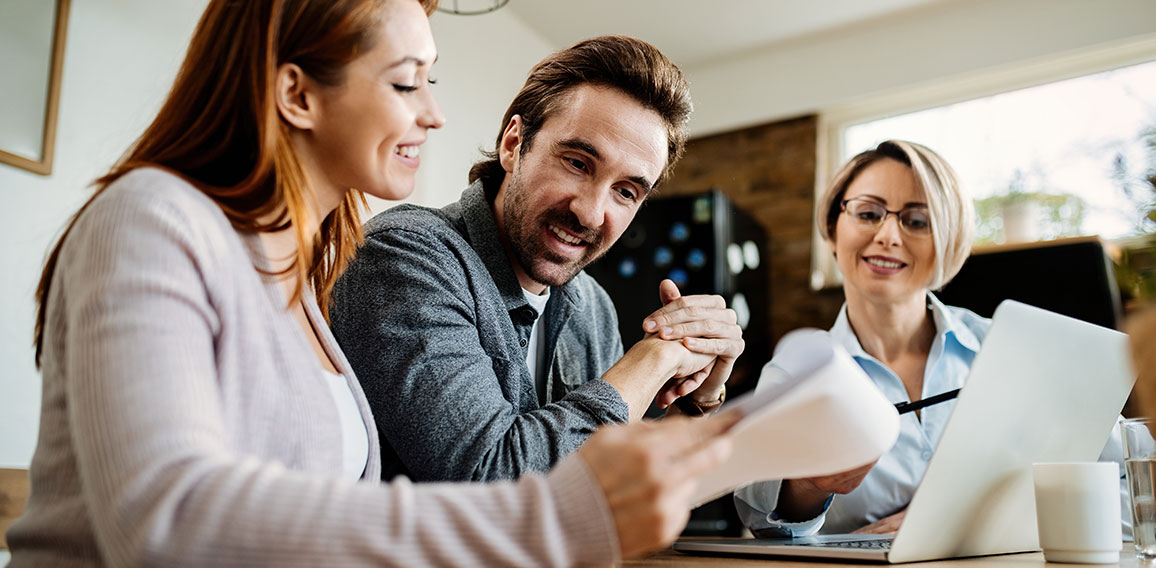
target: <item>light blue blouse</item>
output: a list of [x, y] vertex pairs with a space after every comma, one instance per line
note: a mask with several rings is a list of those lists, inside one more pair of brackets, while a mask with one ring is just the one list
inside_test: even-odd
[[[953, 400], [922, 409], [918, 418], [914, 412], [901, 415], [899, 437], [889, 452], [882, 456], [858, 488], [845, 495], [836, 495], [828, 502], [825, 512], [810, 521], [790, 523], [779, 520], [774, 513], [781, 481], [759, 482], [735, 491], [735, 502], [740, 518], [757, 535], [766, 537], [781, 536], [803, 536], [820, 532], [831, 534], [847, 533], [903, 510], [908, 504], [921, 480], [955, 405]], [[922, 399], [963, 387], [970, 368], [992, 321], [963, 308], [945, 306], [930, 292], [927, 302], [937, 331], [925, 366]], [[894, 403], [909, 401], [905, 386], [896, 374], [862, 348], [849, 323], [845, 304], [829, 332], [834, 340], [845, 348], [887, 398]], [[1105, 456], [1112, 458], [1120, 455], [1120, 444], [1117, 429], [1105, 450]], [[1129, 523], [1125, 521], [1125, 533], [1130, 535]], [[1127, 508], [1125, 489], [1123, 505]], [[767, 366], [776, 365], [773, 359]]]

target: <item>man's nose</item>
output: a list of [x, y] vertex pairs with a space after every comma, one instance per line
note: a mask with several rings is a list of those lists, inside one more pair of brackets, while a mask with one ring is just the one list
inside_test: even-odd
[[584, 187], [571, 199], [570, 208], [583, 226], [589, 229], [598, 229], [604, 224], [608, 202], [612, 190], [607, 187]]

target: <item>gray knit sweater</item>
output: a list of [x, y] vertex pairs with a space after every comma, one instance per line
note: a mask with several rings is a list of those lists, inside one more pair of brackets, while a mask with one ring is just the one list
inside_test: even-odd
[[312, 302], [306, 308], [327, 350], [347, 377], [368, 428], [371, 452], [363, 482], [339, 481], [342, 445], [337, 410], [321, 374], [321, 365], [287, 309], [277, 284], [261, 277], [258, 239], [235, 231], [215, 203], [178, 177], [155, 169], [140, 169], [119, 179], [84, 212], [62, 249], [47, 309], [40, 435], [31, 468], [32, 491], [26, 513], [8, 531], [13, 566], [174, 565], [207, 566], [244, 565], [516, 565], [537, 566], [616, 561], [617, 545], [612, 516], [588, 469], [577, 455], [567, 459], [548, 475], [491, 485], [413, 485], [404, 479], [382, 486], [375, 428], [359, 384]]
[[629, 409], [616, 389], [599, 378], [624, 354], [612, 301], [593, 278], [581, 272], [567, 284], [552, 289], [541, 332], [546, 335], [544, 349], [537, 354], [548, 366], [544, 404], [540, 405], [534, 378], [525, 363], [527, 342], [538, 313], [528, 304], [503, 245], [490, 204], [498, 188], [486, 188], [478, 180], [463, 192], [461, 200], [440, 210], [403, 205], [377, 215], [365, 226], [366, 242], [334, 288], [331, 316], [333, 334], [348, 353], [377, 419], [384, 479], [403, 474], [419, 481], [482, 481], [515, 479], [529, 472], [545, 472], [577, 449], [600, 424], [627, 422]]

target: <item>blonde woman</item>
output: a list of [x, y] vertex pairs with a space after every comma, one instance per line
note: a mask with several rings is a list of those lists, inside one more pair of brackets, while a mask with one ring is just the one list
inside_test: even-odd
[[[961, 190], [956, 174], [943, 158], [923, 145], [891, 139], [854, 157], [838, 171], [819, 200], [817, 224], [844, 277], [845, 303], [829, 332], [851, 355], [882, 392], [894, 403], [921, 401], [962, 387], [991, 322], [968, 310], [944, 305], [931, 293], [949, 283], [969, 256], [974, 214], [970, 198]], [[756, 534], [769, 537], [802, 536], [818, 533], [891, 533], [897, 531], [955, 404], [950, 400], [901, 415], [901, 431], [895, 446], [875, 463], [833, 476], [759, 483], [740, 489], [734, 496], [741, 518]], [[1105, 450], [1106, 458], [1119, 457], [1120, 449], [1118, 432]], [[770, 361], [759, 383], [776, 380], [775, 360]], [[1130, 534], [1129, 522], [1125, 519], [1124, 534]]]

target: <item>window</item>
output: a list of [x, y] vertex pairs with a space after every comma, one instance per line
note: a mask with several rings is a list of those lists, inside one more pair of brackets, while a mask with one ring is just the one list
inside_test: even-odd
[[[1147, 216], [1156, 202], [1156, 189], [1146, 181], [1156, 170], [1156, 60], [1069, 79], [882, 118], [850, 119], [832, 125], [827, 134], [838, 138], [828, 155], [828, 169], [832, 171], [856, 154], [890, 137], [922, 143], [939, 153], [956, 169], [965, 190], [971, 193], [976, 204], [977, 220], [975, 246], [1089, 235], [1119, 239], [1154, 231], [1156, 224]], [[816, 288], [838, 283], [837, 271], [826, 255], [817, 254], [813, 282]]]

